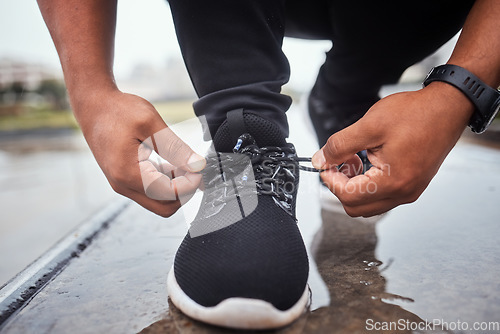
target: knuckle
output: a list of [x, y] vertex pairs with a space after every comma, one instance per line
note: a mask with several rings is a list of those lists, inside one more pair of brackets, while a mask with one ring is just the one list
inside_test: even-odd
[[151, 117], [149, 113], [141, 112], [139, 114], [138, 112], [136, 116], [135, 117], [136, 126], [137, 126], [140, 128], [144, 128], [151, 124]]
[[404, 203], [412, 203], [416, 201], [420, 196], [424, 190], [426, 188], [421, 185], [422, 184], [418, 184], [410, 190], [407, 191], [404, 199]]
[[415, 186], [416, 186], [414, 177], [409, 176], [403, 176], [398, 179], [394, 181], [392, 186], [393, 188], [394, 193], [395, 193], [399, 196], [403, 196], [405, 197], [409, 195], [414, 192]]
[[349, 207], [353, 207], [355, 205], [355, 201], [354, 198], [351, 197], [346, 194], [347, 195], [341, 194], [343, 195], [339, 195], [339, 199], [343, 205]]
[[112, 170], [108, 171], [108, 179], [110, 183], [115, 185], [115, 187], [126, 187], [132, 183], [132, 178], [129, 174], [124, 172], [121, 168], [113, 168]]
[[160, 119], [156, 112], [145, 110], [141, 110], [143, 111], [137, 113], [134, 117], [134, 127], [140, 131], [145, 137], [149, 137], [154, 136], [155, 133], [153, 129], [156, 128], [157, 130], [159, 125], [163, 127], [163, 124], [159, 124]]
[[150, 103], [140, 100], [135, 107], [136, 108], [138, 112], [135, 113], [133, 117], [134, 117], [134, 122], [136, 127], [143, 129], [150, 128], [153, 123], [155, 118], [155, 114], [151, 109], [152, 107], [148, 104]]
[[176, 202], [167, 204], [163, 206], [162, 207], [159, 211], [154, 213], [156, 213], [160, 216], [164, 218], [168, 218], [175, 214], [180, 207], [180, 203]]
[[416, 178], [410, 177], [406, 177], [408, 178], [403, 178], [396, 183], [394, 192], [400, 199], [401, 204], [406, 203], [413, 203], [418, 199], [425, 188], [421, 185], [425, 184], [420, 180]]
[[406, 198], [405, 203], [412, 203], [416, 201], [420, 196], [420, 193], [418, 192], [413, 192], [415, 193], [411, 194]]
[[109, 174], [109, 179], [110, 179], [112, 183], [116, 184], [118, 186], [122, 186], [127, 183], [127, 180], [125, 176], [119, 172], [111, 171]]
[[168, 218], [172, 216], [175, 212], [173, 212], [169, 210], [162, 210], [156, 213], [163, 218]]
[[121, 195], [125, 195], [125, 191], [123, 187], [116, 183], [112, 181], [109, 181], [110, 185], [114, 192], [115, 192]]
[[353, 218], [359, 217], [360, 215], [357, 211], [356, 209], [349, 207], [344, 206], [344, 209], [347, 215]]

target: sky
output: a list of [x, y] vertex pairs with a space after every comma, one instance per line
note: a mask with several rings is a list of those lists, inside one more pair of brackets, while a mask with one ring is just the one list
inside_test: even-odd
[[[180, 57], [180, 51], [177, 42], [169, 8], [166, 0], [119, 0], [115, 52], [115, 74], [118, 79], [128, 76], [134, 65], [148, 63], [153, 65], [162, 66], [170, 57]], [[19, 0], [7, 1], [0, 1], [0, 58], [6, 57], [45, 64], [55, 68], [60, 68], [58, 57], [35, 0]], [[291, 85], [298, 90], [305, 90], [312, 86], [319, 67], [324, 59], [324, 54], [330, 47], [332, 43], [325, 41], [304, 41], [293, 39], [286, 39], [283, 48], [289, 59], [292, 70]]]

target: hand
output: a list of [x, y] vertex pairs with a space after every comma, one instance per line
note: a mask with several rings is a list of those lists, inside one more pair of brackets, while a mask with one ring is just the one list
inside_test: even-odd
[[[332, 135], [325, 146], [313, 156], [313, 167], [329, 170], [322, 173], [321, 177], [328, 187], [339, 199], [350, 216], [371, 216], [383, 213], [401, 204], [413, 202], [420, 196], [436, 173], [445, 158], [457, 141], [468, 122], [473, 110], [472, 105], [460, 91], [445, 83], [436, 82], [419, 91], [394, 94], [383, 99], [373, 105], [364, 117], [351, 126]], [[373, 166], [364, 174], [359, 173], [360, 160], [354, 153], [365, 149]], [[334, 167], [346, 162], [339, 171]]]
[[[204, 158], [195, 153], [168, 128], [158, 113], [150, 103], [140, 97], [123, 93], [117, 90], [112, 90], [91, 95], [79, 103], [73, 101], [74, 110], [88, 144], [110, 184], [115, 191], [135, 201], [147, 209], [163, 217], [169, 217], [181, 207], [181, 196], [183, 201], [195, 192], [201, 181], [201, 175], [196, 173], [206, 167]], [[162, 160], [154, 162], [148, 160], [153, 149], [164, 159], [172, 164]]]

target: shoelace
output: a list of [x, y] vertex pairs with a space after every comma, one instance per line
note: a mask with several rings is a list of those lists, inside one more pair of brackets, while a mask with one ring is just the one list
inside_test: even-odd
[[[277, 152], [286, 153], [288, 150], [288, 153], [295, 154], [295, 149], [292, 147], [291, 149], [287, 147], [275, 147], [271, 146], [259, 148], [253, 143], [251, 146], [252, 155], [261, 156], [268, 152]], [[295, 156], [289, 160], [297, 162], [299, 169], [305, 171], [312, 172], [316, 172], [321, 173], [327, 169], [318, 169], [311, 167], [300, 165], [300, 162], [311, 162], [313, 158], [309, 157], [301, 157]], [[238, 153], [245, 153], [251, 150], [245, 148], [240, 152], [241, 145], [243, 144], [244, 140], [248, 138], [249, 135], [245, 134], [238, 139], [237, 143], [233, 149], [233, 152]], [[341, 169], [342, 164], [337, 167]], [[256, 160], [252, 160], [252, 163], [256, 162]]]
[[281, 147], [274, 146], [258, 147], [252, 137], [247, 134], [243, 134], [239, 138], [232, 152], [248, 155], [250, 159], [256, 178], [256, 182], [259, 193], [272, 196], [280, 202], [278, 204], [288, 211], [291, 210], [296, 184], [297, 167], [301, 170], [311, 172], [319, 172], [323, 171], [315, 168], [301, 165], [300, 162], [311, 162], [311, 158], [297, 156], [293, 145]]
[[[207, 166], [205, 170], [205, 188], [210, 189], [210, 201], [212, 206], [224, 205], [226, 198], [235, 196], [239, 197], [245, 193], [252, 192], [253, 183], [253, 192], [257, 191], [257, 194], [272, 196], [276, 203], [292, 215], [295, 189], [299, 183], [296, 182], [299, 170], [318, 173], [324, 171], [312, 167], [301, 165], [300, 162], [312, 162], [310, 157], [298, 157], [292, 144], [282, 147], [274, 146], [258, 147], [250, 134], [244, 134], [239, 137], [232, 152], [238, 154], [219, 153], [207, 156]], [[253, 175], [248, 174], [253, 169]], [[249, 158], [251, 166], [247, 163]], [[245, 155], [248, 159], [242, 159]]]

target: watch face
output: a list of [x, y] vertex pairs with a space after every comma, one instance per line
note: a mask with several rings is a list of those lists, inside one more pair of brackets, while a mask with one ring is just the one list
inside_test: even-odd
[[426, 83], [429, 78], [434, 70], [436, 68], [434, 67], [433, 66], [427, 74], [422, 83], [422, 87], [426, 88], [424, 87], [427, 86], [427, 83]]
[[487, 123], [486, 127], [484, 128], [487, 128], [495, 118], [498, 113], [499, 113], [500, 109], [500, 98], [498, 101], [497, 99], [496, 107], [495, 105], [494, 110], [490, 118]]
[[493, 108], [493, 112], [487, 122], [485, 123], [483, 128], [482, 128], [480, 133], [484, 132], [493, 121], [497, 115], [500, 110], [500, 99], [498, 99], [497, 102]]

